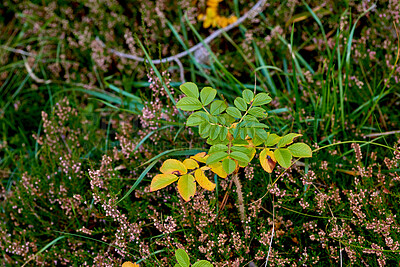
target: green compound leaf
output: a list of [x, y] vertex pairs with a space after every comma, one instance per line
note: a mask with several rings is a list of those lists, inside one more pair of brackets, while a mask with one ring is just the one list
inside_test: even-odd
[[275, 157], [277, 161], [281, 166], [285, 168], [289, 168], [291, 164], [292, 155], [290, 151], [288, 149], [284, 149], [280, 148], [281, 149], [276, 149], [274, 152]]
[[213, 115], [217, 115], [221, 113], [226, 110], [227, 106], [225, 102], [221, 100], [215, 100], [215, 101], [211, 103], [210, 112]]
[[272, 99], [268, 94], [264, 93], [260, 93], [256, 95], [253, 102], [253, 106], [259, 106], [270, 103], [272, 100]]
[[242, 116], [241, 112], [235, 107], [228, 107], [226, 111], [228, 114], [235, 118], [241, 118]]
[[247, 112], [250, 114], [256, 117], [263, 118], [267, 116], [264, 109], [260, 107], [253, 107]]
[[312, 151], [310, 147], [307, 144], [303, 143], [296, 143], [289, 146], [288, 149], [293, 156], [296, 157], [312, 157]]
[[188, 254], [182, 249], [177, 249], [175, 252], [175, 256], [177, 261], [181, 267], [189, 267], [190, 265], [190, 260]]
[[224, 159], [228, 156], [228, 153], [221, 151], [219, 152], [218, 152], [211, 154], [210, 155], [207, 160], [206, 163], [207, 165], [211, 165]]
[[176, 105], [177, 107], [178, 108], [184, 111], [195, 111], [201, 109], [202, 109], [202, 105], [200, 101], [196, 98], [192, 97], [182, 97], [184, 98], [180, 99]]
[[208, 261], [204, 260], [200, 260], [198, 261], [191, 266], [193, 267], [213, 267], [213, 265]]
[[205, 87], [201, 90], [200, 95], [200, 99], [204, 106], [206, 106], [212, 102], [214, 100], [217, 93], [217, 90], [210, 87]]
[[223, 160], [222, 165], [224, 170], [228, 175], [234, 172], [236, 168], [236, 162], [233, 160], [229, 158], [227, 158]]
[[286, 135], [281, 138], [278, 143], [278, 147], [283, 147], [292, 143], [293, 143], [293, 139], [297, 137], [302, 136], [301, 134], [291, 133], [290, 133]]
[[247, 109], [247, 105], [244, 99], [240, 97], [237, 97], [234, 102], [234, 104], [238, 109], [242, 111], [246, 111]]
[[249, 104], [253, 101], [254, 97], [254, 93], [251, 90], [247, 89], [243, 91], [242, 93], [243, 99], [247, 102], [245, 103]]
[[273, 134], [269, 134], [268, 138], [265, 144], [267, 146], [273, 146], [277, 144], [281, 138], [282, 137], [277, 136], [279, 135]]
[[180, 86], [180, 89], [186, 96], [196, 98], [196, 100], [199, 96], [199, 91], [197, 85], [191, 82], [186, 82]]

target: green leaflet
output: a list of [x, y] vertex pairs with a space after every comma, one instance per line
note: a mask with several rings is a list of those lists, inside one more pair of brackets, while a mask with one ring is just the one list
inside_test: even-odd
[[292, 154], [291, 153], [288, 149], [284, 149], [280, 148], [281, 149], [276, 149], [274, 152], [275, 157], [277, 161], [281, 166], [285, 168], [289, 168], [291, 165]]
[[213, 265], [208, 261], [204, 260], [200, 260], [198, 261], [191, 266], [193, 267], [213, 267]]
[[217, 90], [210, 87], [205, 87], [201, 90], [200, 95], [200, 97], [201, 103], [205, 106], [209, 105], [215, 98], [216, 94], [217, 94]]
[[221, 113], [226, 110], [227, 106], [225, 102], [221, 100], [215, 100], [215, 101], [211, 103], [210, 112], [213, 115], [217, 115]]
[[228, 155], [228, 153], [221, 151], [219, 152], [218, 152], [211, 154], [210, 155], [206, 162], [207, 165], [211, 165], [226, 158]]
[[243, 99], [247, 102], [245, 103], [249, 104], [253, 101], [254, 97], [254, 93], [251, 90], [247, 89], [243, 91], [242, 93]]
[[238, 108], [234, 107], [228, 107], [226, 111], [229, 115], [235, 118], [241, 118], [242, 116], [242, 115]]
[[244, 153], [239, 151], [235, 151], [230, 154], [230, 157], [237, 160], [241, 162], [249, 162], [250, 160], [248, 156]]
[[251, 107], [248, 112], [248, 114], [250, 114], [254, 116], [259, 118], [263, 118], [267, 116], [264, 109], [260, 107]]
[[186, 82], [180, 86], [180, 89], [186, 96], [196, 98], [196, 100], [199, 96], [199, 91], [197, 85], [191, 82]]
[[196, 98], [192, 97], [182, 97], [184, 98], [180, 99], [176, 105], [179, 109], [186, 111], [195, 111], [201, 109], [202, 109], [202, 105], [200, 101]]
[[259, 106], [267, 104], [271, 102], [272, 100], [272, 99], [268, 94], [264, 93], [260, 93], [255, 96], [255, 97], [252, 104], [254, 106]]
[[228, 150], [228, 146], [221, 144], [218, 144], [211, 146], [208, 152], [208, 154], [211, 154], [222, 151], [225, 152]]
[[218, 125], [211, 125], [210, 134], [210, 138], [213, 140], [217, 139], [218, 136], [220, 132], [222, 127]]
[[247, 109], [247, 105], [244, 99], [240, 97], [237, 97], [234, 102], [234, 104], [238, 109], [242, 111], [246, 111]]
[[189, 116], [186, 123], [186, 126], [197, 126], [206, 121], [207, 123], [209, 119], [207, 114], [203, 111], [197, 111]]
[[290, 133], [286, 135], [281, 138], [278, 143], [278, 147], [283, 147], [292, 143], [293, 143], [293, 139], [297, 137], [302, 136], [301, 134], [291, 133]]
[[228, 175], [234, 172], [236, 168], [236, 164], [235, 161], [229, 158], [227, 158], [223, 160], [222, 165], [224, 170]]
[[177, 261], [181, 267], [189, 267], [190, 265], [190, 260], [188, 254], [184, 251], [186, 250], [181, 249], [177, 249], [175, 252], [175, 256]]
[[312, 151], [310, 147], [307, 144], [303, 143], [296, 143], [289, 146], [288, 149], [293, 156], [296, 157], [312, 157]]
[[277, 144], [281, 138], [282, 137], [277, 136], [279, 135], [274, 134], [270, 134], [268, 137], [268, 138], [265, 144], [267, 146], [273, 146]]

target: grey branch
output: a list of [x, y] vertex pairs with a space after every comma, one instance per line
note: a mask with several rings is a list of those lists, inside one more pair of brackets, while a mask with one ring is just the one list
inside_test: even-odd
[[[205, 39], [204, 38], [204, 43], [208, 44], [209, 43], [224, 32], [226, 32], [234, 28], [245, 21], [247, 19], [251, 19], [255, 17], [258, 13], [262, 12], [267, 0], [259, 0], [251, 9], [242, 16], [235, 22], [223, 28], [221, 28], [214, 32]], [[191, 48], [176, 55], [161, 59], [162, 60], [152, 60], [152, 64], [157, 64], [174, 61], [178, 59], [188, 55], [188, 54], [192, 53], [203, 46], [202, 41]], [[140, 57], [133, 55], [120, 52], [114, 49], [110, 48], [109, 51], [118, 56], [121, 57], [138, 61], [143, 62], [147, 59]], [[96, 38], [101, 45], [105, 48], [105, 44], [98, 38]]]

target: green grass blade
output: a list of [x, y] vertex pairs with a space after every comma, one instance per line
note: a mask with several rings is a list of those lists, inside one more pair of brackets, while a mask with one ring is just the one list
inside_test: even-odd
[[60, 236], [58, 237], [49, 243], [37, 252], [34, 256], [29, 259], [31, 260], [29, 260], [22, 265], [22, 267], [23, 267], [38, 256], [40, 254], [46, 250], [50, 247], [55, 244], [60, 240], [64, 238], [66, 238], [66, 236]]

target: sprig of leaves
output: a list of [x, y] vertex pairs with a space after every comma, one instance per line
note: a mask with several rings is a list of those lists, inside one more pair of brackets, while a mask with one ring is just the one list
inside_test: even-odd
[[[272, 98], [266, 93], [255, 93], [248, 89], [244, 90], [241, 97], [235, 98], [233, 106], [229, 106], [224, 100], [216, 99], [217, 90], [210, 87], [204, 87], [200, 92], [196, 84], [188, 82], [181, 85], [180, 90], [186, 95], [178, 101], [176, 106], [183, 111], [194, 111], [187, 119], [186, 126], [198, 127], [200, 136], [206, 140], [210, 147], [207, 153], [201, 153], [182, 162], [175, 160], [166, 160], [160, 170], [162, 174], [156, 175], [151, 184], [151, 191], [158, 190], [178, 180], [178, 191], [185, 201], [189, 201], [196, 191], [196, 181], [202, 187], [211, 191], [215, 188], [215, 184], [209, 181], [204, 172], [210, 170], [219, 176], [225, 178], [232, 173], [237, 172], [239, 168], [247, 166], [257, 154], [257, 150], [262, 150], [259, 154], [260, 165], [267, 172], [271, 174], [277, 163], [285, 168], [290, 168], [293, 157], [312, 157], [311, 148], [304, 143], [293, 143], [294, 139], [302, 135], [290, 132], [282, 137], [268, 131], [269, 127], [261, 121], [268, 116], [263, 106], [271, 102]], [[188, 167], [188, 160], [192, 160], [197, 163]], [[206, 165], [202, 167], [197, 164], [202, 163]]]
[[177, 262], [174, 267], [191, 267], [189, 266], [196, 267], [213, 267], [213, 266], [209, 261], [205, 260], [200, 260], [195, 263], [192, 265], [190, 264], [190, 260], [188, 255], [185, 250], [181, 249], [177, 249], [175, 252], [175, 257], [177, 261]]

